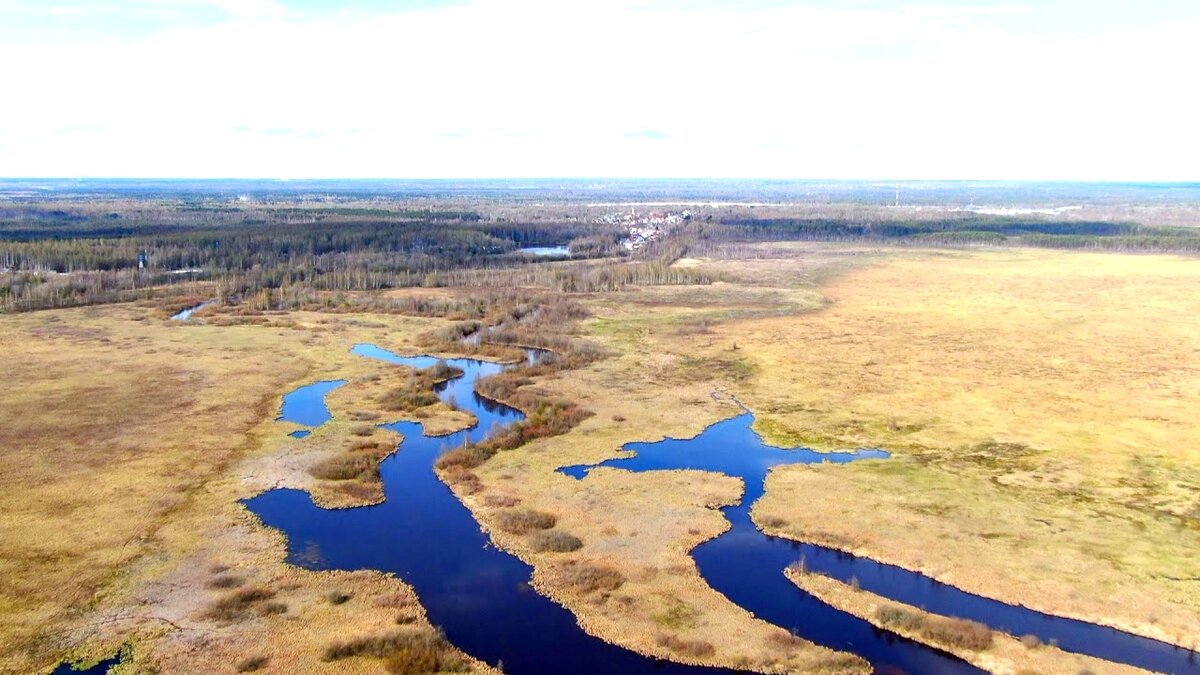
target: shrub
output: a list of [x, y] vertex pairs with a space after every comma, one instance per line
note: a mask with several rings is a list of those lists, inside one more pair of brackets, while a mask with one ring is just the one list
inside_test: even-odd
[[782, 529], [788, 525], [788, 520], [775, 516], [767, 516], [759, 519], [763, 527], [771, 529]]
[[699, 658], [711, 656], [715, 651], [713, 645], [707, 641], [697, 640], [688, 640], [672, 635], [659, 635], [656, 640], [659, 645], [665, 647], [678, 654]]
[[342, 454], [323, 460], [309, 469], [310, 474], [319, 479], [332, 480], [350, 480], [359, 478], [374, 477], [377, 471], [378, 458], [365, 454], [350, 455]]
[[371, 452], [381, 456], [385, 455], [391, 452], [393, 446], [387, 442], [360, 440], [354, 440], [348, 447], [348, 451], [359, 452]]
[[513, 534], [526, 534], [535, 530], [544, 530], [552, 528], [556, 523], [556, 518], [550, 514], [530, 509], [510, 509], [497, 512], [493, 520], [497, 528]]
[[886, 626], [892, 629], [918, 634], [935, 643], [951, 647], [979, 651], [989, 648], [993, 643], [993, 634], [990, 628], [983, 624], [963, 619], [928, 615], [919, 612], [897, 607], [882, 607], [876, 611], [877, 618]]
[[989, 627], [977, 622], [955, 618], [939, 618], [931, 620], [923, 634], [930, 639], [939, 643], [959, 648], [978, 651], [990, 648], [993, 643], [993, 633]]
[[230, 575], [220, 575], [207, 582], [206, 587], [212, 589], [228, 589], [240, 586], [245, 582], [241, 577]]
[[203, 616], [208, 619], [231, 623], [245, 620], [254, 614], [259, 604], [273, 598], [275, 594], [272, 590], [260, 588], [246, 588], [228, 594], [217, 600], [205, 611]]
[[266, 666], [269, 661], [268, 657], [259, 655], [247, 658], [240, 662], [237, 666], [237, 672], [251, 672], [259, 670]]
[[356, 426], [352, 429], [352, 433], [357, 436], [363, 437], [372, 436], [375, 432], [375, 426], [366, 424]]
[[467, 665], [440, 634], [421, 631], [407, 631], [359, 638], [345, 642], [334, 643], [326, 648], [323, 655], [324, 660], [331, 661], [360, 656], [384, 659], [386, 669], [391, 673], [401, 674], [462, 671]]
[[260, 616], [266, 616], [286, 613], [288, 608], [288, 604], [281, 602], [274, 601], [270, 602], [266, 602], [257, 609], [257, 614]]
[[439, 399], [433, 389], [434, 385], [440, 382], [462, 376], [465, 372], [449, 365], [442, 360], [431, 367], [411, 373], [404, 385], [389, 390], [380, 396], [379, 403], [386, 411], [411, 411], [437, 403]]
[[447, 469], [453, 466], [460, 466], [466, 469], [473, 469], [481, 465], [495, 454], [496, 450], [473, 444], [466, 444], [458, 448], [447, 452], [441, 455], [436, 462], [436, 466], [440, 469]]
[[345, 603], [352, 599], [353, 595], [339, 590], [333, 590], [326, 593], [326, 598], [332, 605], [340, 605]]
[[566, 532], [551, 529], [535, 532], [530, 538], [529, 542], [532, 549], [538, 552], [570, 552], [580, 549], [583, 544], [580, 539]]
[[563, 581], [571, 589], [580, 594], [588, 594], [599, 591], [613, 591], [623, 585], [625, 579], [619, 571], [609, 566], [590, 563], [577, 563], [567, 567], [563, 573]]
[[1027, 634], [1020, 637], [1020, 642], [1027, 648], [1032, 649], [1042, 647], [1042, 642], [1038, 636], [1031, 634]]

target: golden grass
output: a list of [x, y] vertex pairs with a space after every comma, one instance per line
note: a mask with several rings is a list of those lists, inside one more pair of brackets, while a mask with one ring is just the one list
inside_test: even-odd
[[[254, 493], [254, 477], [237, 468], [268, 439], [284, 440], [288, 427], [272, 421], [282, 393], [298, 385], [335, 374], [359, 376], [371, 365], [347, 352], [353, 343], [414, 334], [431, 324], [393, 317], [270, 316], [271, 326], [180, 325], [162, 320], [154, 309], [122, 305], [9, 316], [0, 321], [0, 340], [5, 346], [5, 387], [0, 390], [0, 445], [5, 465], [0, 487], [0, 672], [44, 672], [62, 657], [96, 658], [132, 640], [134, 664], [171, 671], [216, 670], [269, 653], [270, 663], [307, 670], [327, 641], [357, 627], [394, 625], [396, 610], [360, 613], [351, 618], [334, 616], [328, 604], [305, 599], [320, 597], [331, 577], [283, 567], [281, 540], [251, 522], [236, 500]], [[404, 586], [379, 574], [339, 575], [362, 589], [355, 597], [406, 594]], [[240, 609], [233, 599], [221, 610], [221, 597], [258, 587], [275, 596]], [[429, 629], [414, 598], [414, 620]], [[232, 568], [225, 574], [209, 574], [210, 565]]]
[[1027, 251], [933, 253], [900, 252], [872, 266], [835, 278], [821, 287], [834, 303], [821, 313], [719, 325], [705, 338], [721, 345], [737, 341], [755, 376], [732, 390], [758, 414], [758, 429], [777, 442], [810, 444], [820, 448], [883, 447], [897, 451], [893, 461], [776, 469], [755, 517], [771, 532], [841, 548], [918, 570], [973, 592], [1194, 647], [1200, 631], [1200, 458], [1200, 425], [1194, 424], [1200, 393], [1200, 260], [1165, 256], [1133, 256]]

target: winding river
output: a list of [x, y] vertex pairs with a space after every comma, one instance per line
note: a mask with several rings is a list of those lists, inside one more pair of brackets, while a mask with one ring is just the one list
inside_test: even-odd
[[[529, 588], [532, 567], [494, 546], [470, 513], [435, 475], [432, 464], [443, 451], [486, 437], [495, 427], [522, 419], [521, 412], [476, 394], [475, 381], [501, 371], [505, 365], [470, 359], [451, 359], [446, 362], [464, 371], [464, 375], [437, 386], [438, 396], [475, 415], [479, 423], [470, 429], [442, 437], [425, 436], [420, 423], [400, 422], [384, 425], [405, 437], [398, 451], [379, 465], [386, 500], [375, 506], [336, 510], [319, 509], [306, 492], [289, 489], [270, 490], [243, 503], [266, 524], [287, 534], [289, 562], [310, 569], [370, 569], [391, 572], [414, 587], [433, 624], [443, 627], [449, 640], [469, 654], [513, 673], [644, 673], [731, 672], [654, 660], [593, 638], [580, 629], [570, 612]], [[1091, 624], [1054, 617], [959, 591], [922, 575], [829, 549], [763, 535], [752, 523], [749, 510], [763, 492], [763, 481], [771, 467], [783, 464], [884, 459], [885, 452], [826, 453], [769, 447], [750, 429], [754, 417], [749, 412], [715, 424], [693, 439], [628, 444], [635, 456], [609, 460], [598, 465], [634, 471], [696, 469], [720, 472], [743, 479], [746, 491], [740, 503], [720, 509], [733, 525], [728, 532], [695, 548], [693, 555], [706, 582], [738, 605], [813, 642], [864, 656], [881, 672], [981, 673], [955, 657], [889, 633], [825, 604], [791, 584], [781, 571], [802, 556], [808, 568], [845, 581], [855, 577], [864, 589], [939, 613], [969, 618], [1017, 635], [1034, 634], [1070, 650], [1163, 672], [1200, 673], [1194, 652]], [[340, 382], [330, 380], [305, 387], [286, 398], [281, 420], [317, 427], [330, 417], [322, 397]], [[421, 369], [438, 361], [430, 356], [401, 357], [371, 345], [355, 346], [357, 355]], [[562, 472], [584, 481], [592, 466], [561, 468]], [[542, 353], [526, 349], [527, 358], [535, 362]]]
[[[469, 441], [480, 441], [495, 427], [523, 419], [519, 411], [476, 395], [474, 382], [504, 369], [500, 364], [468, 359], [453, 359], [446, 362], [464, 371], [464, 376], [439, 385], [438, 396], [475, 415], [479, 421], [473, 428], [443, 437], [424, 436], [422, 425], [408, 421], [383, 425], [405, 436], [400, 450], [379, 465], [386, 500], [375, 506], [327, 511], [314, 505], [307, 492], [288, 489], [272, 490], [244, 502], [266, 524], [287, 534], [289, 562], [310, 569], [373, 569], [393, 573], [414, 587], [432, 623], [443, 628], [449, 641], [469, 654], [493, 665], [502, 662], [506, 673], [650, 673], [733, 672], [658, 661], [606, 643], [584, 633], [571, 613], [530, 588], [532, 568], [519, 559], [493, 546], [467, 509], [435, 475], [432, 464], [441, 453]], [[438, 361], [432, 357], [400, 357], [371, 345], [358, 345], [354, 353], [416, 368], [429, 367]], [[280, 417], [286, 421], [313, 420], [329, 414], [322, 401], [315, 412], [298, 404], [316, 399], [301, 397]], [[527, 349], [528, 359], [537, 359], [540, 353]]]

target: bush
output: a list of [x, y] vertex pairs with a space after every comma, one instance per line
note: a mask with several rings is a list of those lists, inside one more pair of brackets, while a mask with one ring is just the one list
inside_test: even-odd
[[625, 579], [619, 571], [609, 566], [590, 563], [577, 563], [567, 567], [563, 573], [563, 582], [571, 589], [580, 594], [588, 594], [599, 591], [614, 591], [623, 585]]
[[318, 479], [333, 480], [348, 480], [375, 477], [377, 470], [379, 458], [365, 454], [350, 455], [342, 454], [323, 460], [310, 468], [309, 473]]
[[442, 635], [420, 631], [406, 631], [359, 638], [345, 642], [334, 643], [326, 648], [323, 655], [324, 660], [331, 661], [360, 656], [384, 659], [386, 669], [391, 673], [401, 674], [462, 671], [468, 665], [454, 651]]
[[326, 598], [332, 605], [340, 605], [345, 603], [352, 599], [353, 595], [339, 590], [334, 590], [326, 593]]
[[220, 575], [210, 580], [206, 585], [207, 588], [214, 589], [229, 589], [241, 586], [245, 581], [240, 577], [232, 575]]
[[535, 530], [546, 530], [552, 528], [556, 523], [556, 518], [550, 514], [530, 509], [510, 509], [497, 512], [494, 518], [495, 526], [506, 532], [514, 534], [526, 534]]
[[713, 645], [707, 641], [683, 639], [673, 635], [659, 635], [656, 640], [659, 645], [665, 647], [678, 654], [689, 656], [695, 658], [702, 658], [711, 656], [715, 651]]
[[255, 656], [242, 660], [237, 667], [237, 672], [251, 672], [259, 670], [266, 666], [269, 661], [269, 658], [265, 656]]
[[[273, 591], [261, 588], [248, 588], [232, 592], [217, 600], [204, 612], [203, 616], [208, 619], [230, 623], [245, 620], [255, 614], [262, 614], [261, 604], [275, 596]], [[273, 613], [268, 609], [265, 613]]]
[[538, 552], [570, 552], [580, 549], [583, 544], [580, 539], [566, 532], [551, 529], [535, 532], [530, 538], [529, 542], [532, 549]]
[[897, 607], [882, 607], [876, 611], [877, 618], [886, 626], [892, 629], [920, 635], [934, 643], [949, 647], [979, 651], [989, 648], [993, 643], [993, 633], [990, 628], [983, 624], [963, 619], [930, 615]]
[[447, 452], [441, 455], [436, 462], [436, 466], [440, 469], [447, 469], [454, 466], [458, 466], [467, 469], [477, 468], [497, 453], [494, 449], [472, 444], [465, 444], [459, 448]]
[[379, 397], [379, 403], [384, 409], [392, 412], [403, 411], [411, 411], [437, 403], [440, 399], [432, 389], [437, 383], [462, 376], [465, 372], [440, 361], [428, 368], [412, 372], [404, 384], [389, 390]]
[[993, 645], [993, 634], [989, 626], [976, 622], [962, 619], [946, 617], [930, 621], [924, 633], [926, 637], [936, 642], [954, 647], [977, 651], [988, 649]]

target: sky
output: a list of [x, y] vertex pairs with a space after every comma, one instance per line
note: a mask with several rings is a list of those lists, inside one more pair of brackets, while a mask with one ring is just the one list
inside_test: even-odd
[[833, 0], [794, 3], [781, 0], [350, 0], [0, 0], [0, 177], [461, 178], [594, 177], [1200, 181], [1200, 3], [1195, 0], [1043, 0], [1036, 2]]

